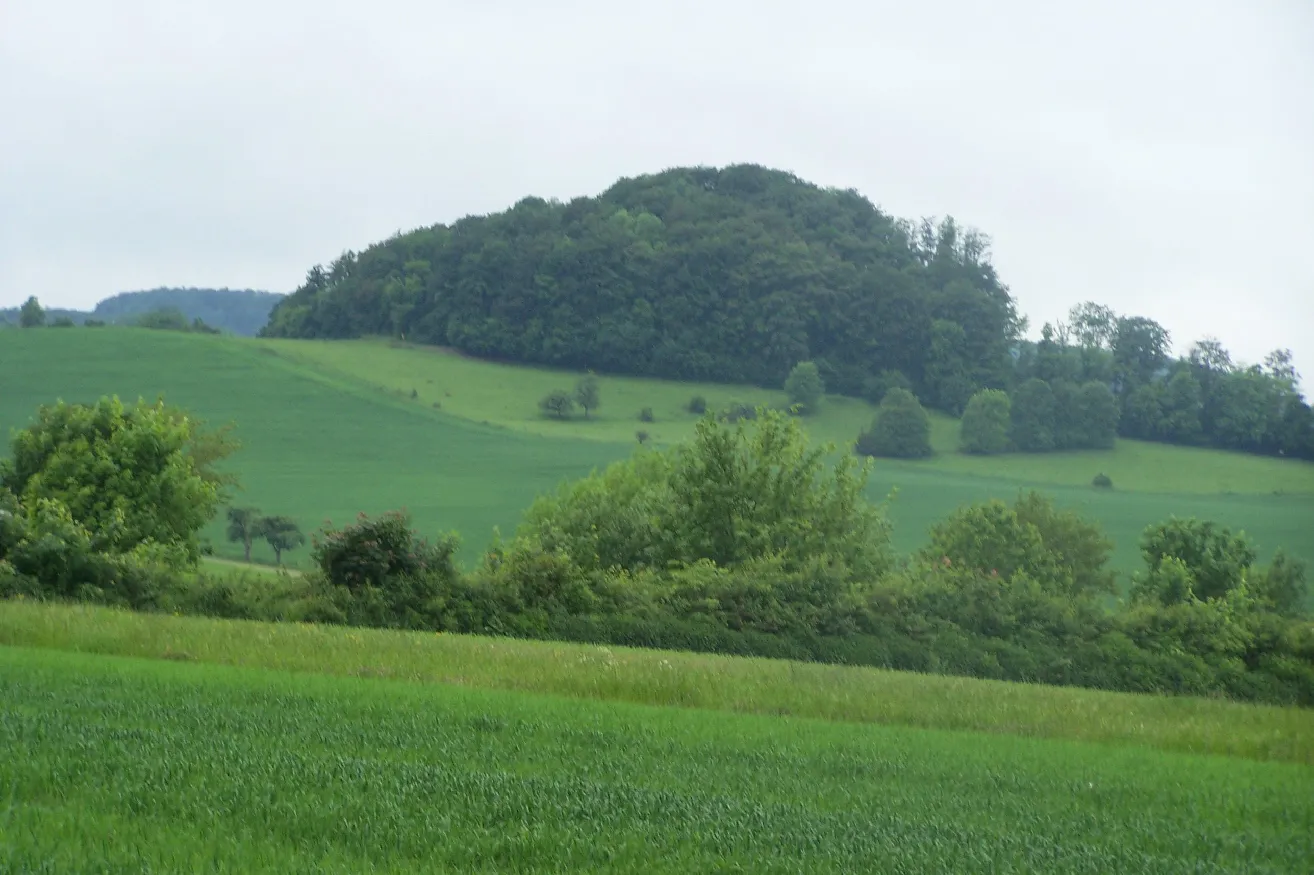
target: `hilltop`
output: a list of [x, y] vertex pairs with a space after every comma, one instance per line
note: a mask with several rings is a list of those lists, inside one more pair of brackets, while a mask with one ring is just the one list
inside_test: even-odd
[[[45, 314], [48, 323], [66, 320], [79, 325], [91, 320], [114, 324], [131, 324], [144, 315], [163, 310], [179, 312], [187, 323], [198, 319], [212, 328], [242, 336], [255, 336], [267, 322], [274, 307], [285, 296], [280, 293], [250, 290], [183, 288], [158, 288], [153, 290], [122, 292], [102, 300], [90, 311], [61, 308], [47, 308]], [[0, 310], [0, 324], [19, 324], [19, 308]]]

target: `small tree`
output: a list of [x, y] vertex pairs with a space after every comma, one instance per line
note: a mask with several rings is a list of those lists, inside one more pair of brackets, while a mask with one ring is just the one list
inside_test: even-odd
[[931, 454], [929, 417], [915, 396], [906, 389], [897, 388], [889, 390], [883, 399], [870, 430], [859, 435], [856, 451], [864, 455], [904, 458], [923, 458]]
[[251, 559], [250, 553], [253, 541], [262, 535], [261, 525], [264, 520], [259, 509], [252, 507], [230, 507], [227, 511], [227, 517], [228, 523], [226, 533], [229, 542], [242, 543], [244, 548], [244, 560], [249, 563]]
[[568, 418], [574, 413], [575, 401], [568, 392], [557, 388], [540, 400], [539, 407], [544, 413], [552, 417], [563, 420]]
[[1032, 377], [1016, 389], [1011, 399], [1010, 420], [1010, 437], [1014, 446], [1025, 452], [1046, 452], [1055, 449], [1055, 399], [1049, 383]]
[[962, 452], [972, 454], [997, 454], [1007, 451], [1009, 444], [1009, 430], [1011, 406], [1008, 394], [999, 390], [982, 390], [971, 397], [961, 420], [960, 448]]
[[577, 382], [575, 389], [575, 401], [584, 409], [585, 417], [589, 417], [590, 412], [600, 406], [600, 389], [598, 379], [592, 374], [588, 374]]
[[259, 532], [275, 552], [276, 562], [281, 565], [282, 561], [281, 556], [284, 551], [295, 549], [305, 543], [306, 537], [294, 520], [285, 516], [272, 516], [261, 519], [259, 523]]
[[701, 395], [695, 395], [690, 400], [688, 404], [688, 409], [690, 413], [701, 416], [706, 412], [707, 404], [705, 397]]
[[31, 296], [23, 304], [20, 311], [20, 327], [25, 328], [41, 327], [45, 324], [46, 318], [45, 312], [35, 296]]
[[800, 362], [792, 369], [785, 382], [784, 389], [792, 406], [796, 405], [804, 415], [816, 412], [824, 395], [825, 387], [817, 365], [812, 362]]

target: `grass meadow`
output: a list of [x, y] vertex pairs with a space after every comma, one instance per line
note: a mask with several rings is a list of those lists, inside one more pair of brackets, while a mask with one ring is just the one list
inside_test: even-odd
[[0, 814], [0, 868], [7, 871], [486, 872], [1073, 872], [1306, 872], [1314, 849], [1314, 771], [1309, 766], [1070, 741], [705, 711], [491, 690], [0, 647], [0, 784], [7, 798]]
[[1131, 694], [892, 671], [871, 668], [514, 639], [284, 623], [278, 624], [137, 613], [93, 606], [0, 602], [0, 645], [309, 673], [430, 683], [598, 700], [944, 730], [959, 730], [1078, 741], [1314, 765], [1314, 711], [1187, 697]]
[[[601, 377], [602, 407], [589, 420], [551, 421], [539, 417], [536, 401], [551, 388], [571, 388], [579, 375], [484, 362], [430, 348], [407, 347], [383, 341], [271, 341], [107, 328], [0, 332], [0, 434], [26, 423], [39, 405], [57, 400], [88, 401], [113, 392], [126, 399], [163, 395], [215, 424], [233, 421], [244, 446], [232, 463], [246, 487], [237, 501], [295, 517], [310, 531], [328, 520], [341, 524], [357, 514], [406, 507], [422, 532], [459, 531], [464, 538], [463, 561], [473, 562], [497, 526], [509, 533], [534, 496], [633, 452], [636, 431], [643, 428], [660, 444], [688, 438], [697, 419], [684, 408], [692, 395], [702, 394], [713, 409], [733, 402], [782, 403], [783, 393], [751, 388]], [[1137, 540], [1145, 526], [1174, 514], [1203, 516], [1251, 533], [1265, 557], [1280, 545], [1314, 563], [1314, 464], [1124, 441], [1112, 452], [971, 458], [955, 453], [957, 422], [937, 415], [933, 421], [937, 456], [923, 462], [878, 461], [869, 493], [877, 500], [898, 489], [891, 511], [897, 547], [906, 553], [922, 543], [928, 527], [966, 501], [1014, 497], [1020, 488], [1037, 488], [1102, 524], [1117, 545], [1113, 565], [1127, 575], [1139, 566]], [[874, 415], [872, 406], [854, 399], [830, 398], [805, 427], [818, 441], [850, 442]], [[221, 520], [207, 529], [221, 559], [239, 559], [241, 547], [225, 542]], [[1114, 479], [1114, 491], [1095, 490], [1088, 483], [1101, 471]], [[306, 564], [304, 548], [285, 557], [292, 567]], [[254, 558], [271, 562], [273, 553], [258, 543]], [[641, 408], [652, 407], [655, 423], [638, 422]]]

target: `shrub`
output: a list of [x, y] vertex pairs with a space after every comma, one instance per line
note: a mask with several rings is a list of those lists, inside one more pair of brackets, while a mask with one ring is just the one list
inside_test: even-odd
[[864, 380], [862, 390], [864, 398], [877, 406], [883, 401], [887, 393], [893, 389], [903, 389], [911, 392], [913, 388], [911, 381], [899, 370], [881, 370], [878, 375], [868, 377]]
[[695, 395], [690, 400], [687, 408], [690, 413], [701, 416], [706, 412], [707, 406], [706, 398], [700, 395]]
[[825, 387], [818, 366], [813, 362], [799, 362], [790, 372], [783, 387], [791, 405], [797, 408], [799, 412], [805, 415], [813, 413], [817, 410], [824, 395]]
[[1026, 381], [1016, 389], [1011, 398], [1009, 437], [1016, 448], [1025, 452], [1047, 452], [1055, 449], [1056, 402], [1052, 389], [1045, 381], [1034, 378]]
[[636, 433], [636, 440], [641, 444], [646, 444], [650, 437], [649, 433], [645, 430], [638, 430]]
[[1113, 480], [1104, 473], [1099, 473], [1092, 479], [1092, 486], [1101, 489], [1113, 489]]
[[960, 442], [962, 452], [972, 454], [996, 454], [1006, 452], [1009, 446], [1009, 432], [1011, 405], [1007, 394], [999, 390], [982, 390], [972, 396], [962, 416]]
[[718, 416], [722, 421], [733, 424], [743, 420], [752, 421], [758, 419], [758, 408], [753, 405], [736, 401], [727, 406]]
[[653, 411], [651, 407], [643, 407], [638, 416], [639, 421], [646, 423], [652, 423], [655, 419]]
[[913, 394], [907, 390], [895, 388], [889, 391], [883, 400], [870, 429], [859, 434], [856, 450], [863, 455], [903, 458], [921, 458], [931, 455], [930, 434], [930, 421], [926, 412]]
[[326, 528], [312, 537], [312, 561], [330, 584], [353, 591], [368, 587], [388, 587], [400, 579], [433, 574], [450, 579], [456, 575], [454, 556], [460, 541], [456, 535], [448, 535], [432, 544], [417, 535], [409, 526], [409, 515], [400, 511], [392, 511], [372, 519], [362, 512], [355, 523], [340, 529]]

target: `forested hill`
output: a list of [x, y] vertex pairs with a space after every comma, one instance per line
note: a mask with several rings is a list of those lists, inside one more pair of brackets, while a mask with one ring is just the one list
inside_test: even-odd
[[121, 293], [99, 302], [91, 316], [109, 322], [127, 322], [141, 315], [160, 310], [178, 310], [189, 320], [199, 319], [214, 328], [240, 335], [253, 336], [266, 324], [273, 307], [285, 296], [279, 293], [250, 290], [181, 288], [159, 288], [153, 290]]
[[[65, 319], [75, 324], [84, 324], [88, 319], [115, 324], [134, 324], [140, 317], [161, 311], [180, 313], [185, 323], [197, 319], [214, 328], [239, 335], [255, 336], [268, 321], [275, 304], [285, 296], [280, 293], [250, 290], [183, 288], [158, 288], [154, 290], [123, 292], [100, 301], [92, 311], [52, 308], [44, 310], [45, 321], [52, 324]], [[19, 308], [0, 310], [0, 325], [20, 323]]]
[[799, 360], [817, 361], [829, 391], [855, 393], [882, 371], [901, 371], [931, 404], [959, 409], [976, 387], [1005, 385], [1020, 326], [1014, 302], [989, 263], [986, 238], [949, 220], [914, 224], [887, 216], [857, 192], [824, 189], [789, 174], [753, 165], [680, 169], [620, 181], [597, 197], [581, 197], [564, 204], [530, 197], [503, 212], [403, 234], [310, 271], [303, 286], [277, 305], [264, 332], [268, 336], [337, 338], [386, 333], [491, 358], [619, 373], [778, 385]]

